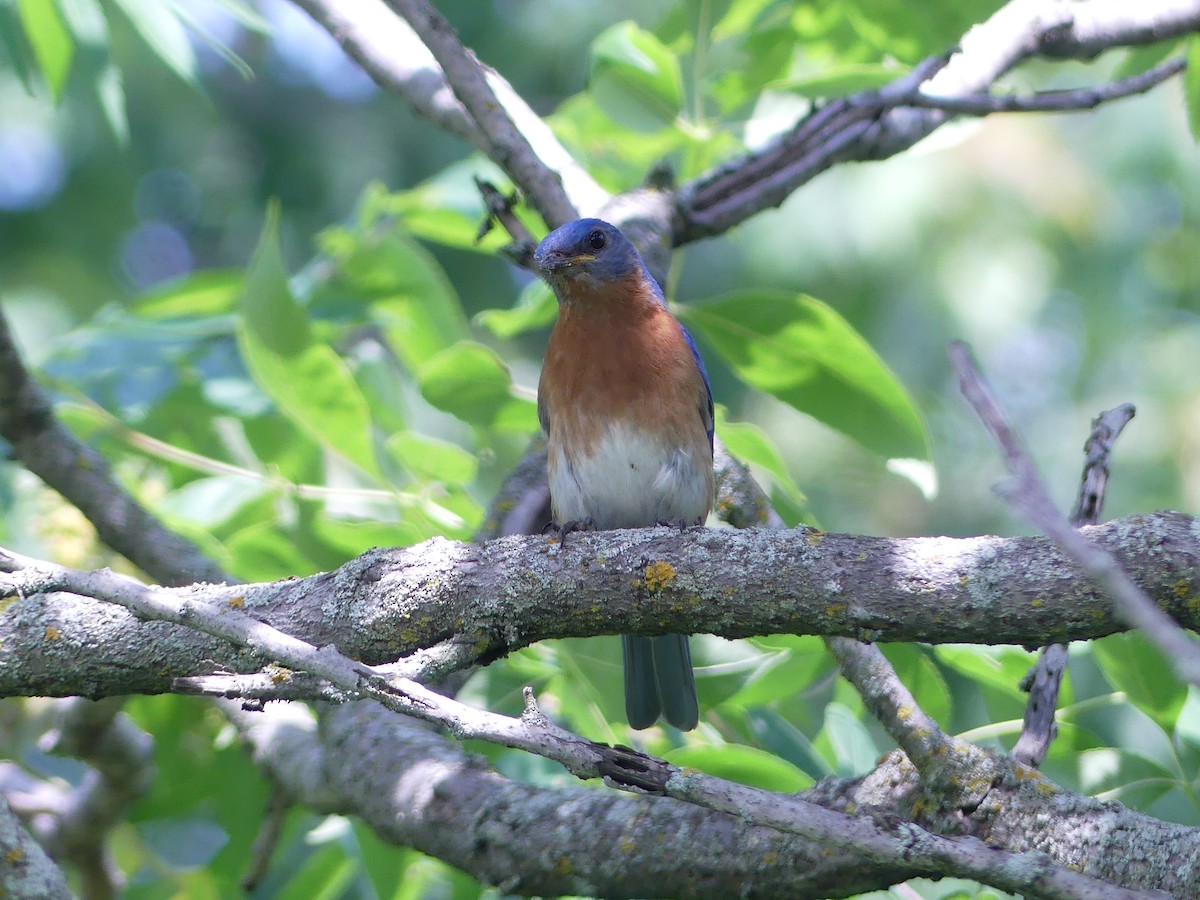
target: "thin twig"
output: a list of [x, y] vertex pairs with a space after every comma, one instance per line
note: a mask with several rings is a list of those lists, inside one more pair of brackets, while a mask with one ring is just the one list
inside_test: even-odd
[[1180, 58], [1167, 61], [1143, 73], [1103, 85], [1073, 89], [1036, 92], [1030, 95], [1005, 95], [983, 94], [954, 96], [932, 95], [917, 91], [894, 105], [938, 110], [959, 114], [982, 116], [997, 113], [1063, 112], [1086, 111], [1108, 102], [1146, 92], [1186, 68], [1186, 60]]
[[952, 364], [958, 376], [961, 391], [1000, 448], [1013, 478], [1013, 484], [1000, 487], [1000, 492], [1103, 589], [1113, 602], [1117, 615], [1129, 625], [1141, 629], [1166, 657], [1181, 680], [1200, 685], [1200, 646], [1185, 633], [1182, 628], [1142, 591], [1113, 557], [1077, 531], [1056, 508], [1017, 432], [985, 383], [966, 345], [957, 341], [948, 349]]
[[[1059, 642], [1043, 647], [1038, 661], [1023, 681], [1021, 686], [1029, 691], [1022, 731], [1010, 754], [1018, 761], [1034, 768], [1039, 767], [1057, 733], [1055, 714], [1060, 684], [1067, 664], [1067, 647]], [[1134, 417], [1135, 409], [1130, 403], [1100, 413], [1092, 424], [1092, 430], [1084, 446], [1086, 457], [1076, 502], [1069, 521], [1076, 528], [1099, 523], [1109, 471], [1108, 463], [1113, 444], [1125, 426]]]

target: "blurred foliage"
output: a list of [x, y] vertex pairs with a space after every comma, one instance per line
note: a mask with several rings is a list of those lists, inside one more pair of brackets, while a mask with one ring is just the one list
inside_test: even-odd
[[[130, 489], [241, 579], [272, 579], [332, 568], [372, 545], [407, 545], [437, 534], [468, 539], [534, 430], [537, 365], [554, 309], [549, 291], [494, 253], [503, 236], [474, 240], [483, 212], [473, 175], [504, 183], [496, 169], [377, 90], [304, 15], [283, 0], [22, 0], [0, 7], [0, 255], [5, 309], [72, 426], [107, 454]], [[1025, 531], [988, 489], [1001, 467], [953, 388], [942, 350], [950, 338], [970, 339], [1066, 507], [1073, 492], [1091, 416], [1129, 400], [1140, 413], [1117, 447], [1107, 513], [1195, 506], [1200, 495], [1199, 178], [1187, 129], [1200, 89], [1189, 81], [1187, 104], [1177, 83], [1078, 117], [1007, 117], [953, 124], [899, 159], [833, 171], [727, 236], [678, 253], [667, 291], [699, 339], [721, 406], [717, 430], [753, 466], [788, 521], [816, 517], [829, 529], [899, 535]], [[665, 159], [684, 180], [786, 128], [813, 98], [877, 84], [950, 45], [999, 3], [928, 1], [919, 15], [897, 0], [482, 3], [441, 3], [468, 43], [515, 84], [605, 187], [628, 190]], [[527, 683], [566, 727], [751, 784], [794, 791], [824, 776], [863, 773], [889, 745], [817, 638], [782, 635], [741, 641], [695, 639], [703, 725], [689, 736], [663, 728], [632, 736], [624, 726], [616, 638], [542, 643], [491, 666], [468, 683], [462, 698], [515, 714]], [[212, 706], [178, 696], [133, 699], [129, 712], [157, 738], [156, 786], [114, 838], [133, 898], [235, 896], [268, 789]], [[1178, 684], [1154, 649], [1134, 635], [1073, 647], [1058, 736], [1044, 768], [1057, 782], [1187, 824], [1200, 824], [1200, 695]], [[474, 897], [494, 894], [438, 862], [383, 844], [358, 823], [295, 811], [259, 897]], [[1025, 696], [1016, 687], [1034, 655], [1014, 647], [890, 645], [884, 649], [919, 702], [948, 729], [1001, 749], [1018, 735]], [[12, 464], [0, 483], [4, 543], [81, 566], [109, 562], [79, 517]], [[1005, 88], [1061, 87], [1143, 69], [1162, 58], [1163, 47], [1109, 55], [1093, 65], [1029, 65], [1006, 80]], [[46, 704], [8, 702], [3, 752], [42, 774], [78, 780], [79, 767], [36, 750]], [[563, 784], [567, 776], [543, 761], [490, 746], [477, 748], [512, 778]], [[928, 897], [999, 896], [966, 883], [913, 883]]]

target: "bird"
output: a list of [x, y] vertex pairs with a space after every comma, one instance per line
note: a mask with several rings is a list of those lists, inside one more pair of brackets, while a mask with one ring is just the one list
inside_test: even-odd
[[[534, 267], [558, 298], [558, 317], [548, 341], [538, 389], [538, 416], [547, 437], [547, 468], [553, 520], [563, 534], [578, 528], [615, 529], [669, 524], [684, 527], [703, 524], [714, 503], [713, 440], [713, 399], [707, 371], [692, 336], [669, 310], [662, 289], [649, 272], [639, 252], [617, 227], [601, 219], [585, 218], [564, 224], [547, 235], [534, 250]], [[652, 637], [624, 635], [622, 639], [626, 714], [632, 729], [650, 728], [660, 717], [684, 732], [698, 725], [698, 703], [687, 635]]]

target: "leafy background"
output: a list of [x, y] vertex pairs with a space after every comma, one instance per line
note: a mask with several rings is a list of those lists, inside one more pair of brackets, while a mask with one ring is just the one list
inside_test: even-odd
[[[533, 390], [554, 304], [545, 289], [494, 253], [502, 237], [473, 240], [482, 213], [472, 175], [504, 181], [494, 168], [378, 90], [301, 11], [282, 0], [22, 0], [0, 8], [0, 287], [25, 353], [55, 389], [68, 422], [104, 451], [135, 493], [242, 579], [262, 580], [332, 568], [372, 545], [405, 545], [438, 533], [467, 539], [536, 427]], [[1072, 499], [1091, 416], [1127, 400], [1139, 413], [1117, 449], [1106, 514], [1196, 506], [1200, 487], [1198, 176], [1183, 87], [1175, 83], [1087, 114], [961, 121], [887, 163], [840, 167], [728, 235], [677, 252], [666, 287], [704, 351], [722, 409], [719, 433], [752, 464], [785, 518], [833, 530], [892, 535], [1026, 532], [990, 490], [1001, 466], [951, 384], [943, 349], [950, 339], [971, 341], [1065, 507]], [[926, 2], [920, 16], [893, 0], [790, 4], [761, 0], [479, 4], [441, 3], [467, 43], [512, 81], [607, 189], [631, 189], [662, 159], [684, 180], [785, 127], [810, 99], [880, 83], [950, 44], [998, 3]], [[543, 643], [490, 667], [467, 685], [463, 698], [513, 712], [529, 683], [567, 726], [600, 740], [636, 741], [654, 754], [778, 791], [868, 770], [888, 743], [815, 637], [778, 636], [747, 641], [695, 640], [704, 724], [690, 736], [657, 729], [635, 738], [623, 726], [615, 638]], [[268, 789], [215, 709], [191, 698], [136, 697], [129, 710], [157, 738], [155, 787], [115, 837], [131, 898], [235, 896]], [[1200, 824], [1200, 701], [1138, 636], [1119, 636], [1073, 647], [1059, 735], [1044, 768], [1058, 782], [1188, 824]], [[259, 897], [472, 897], [493, 893], [434, 860], [383, 845], [357, 822], [295, 811]], [[1016, 647], [891, 645], [884, 649], [925, 709], [951, 730], [997, 748], [1012, 745], [1024, 704], [1016, 685], [1034, 657]], [[86, 567], [111, 561], [76, 512], [15, 465], [0, 470], [1, 538], [16, 549]], [[35, 742], [45, 703], [7, 701], [2, 752], [39, 773], [79, 779], [78, 765], [40, 753]], [[1088, 83], [1152, 64], [1164, 47], [1079, 64], [1027, 66], [1005, 83], [1017, 90]], [[551, 784], [568, 776], [539, 759], [479, 746], [510, 777]], [[965, 883], [916, 883], [925, 896], [996, 896]]]

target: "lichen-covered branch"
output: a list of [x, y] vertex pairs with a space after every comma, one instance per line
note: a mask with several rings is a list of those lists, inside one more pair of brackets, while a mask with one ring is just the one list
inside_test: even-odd
[[[624, 633], [710, 632], [732, 638], [773, 633], [842, 635], [869, 640], [1041, 644], [1102, 636], [1125, 628], [1107, 597], [1050, 542], [1042, 538], [879, 538], [822, 533], [808, 529], [645, 529], [571, 535], [566, 546], [547, 536], [514, 536], [474, 546], [437, 538], [405, 549], [373, 549], [334, 571], [294, 580], [242, 586], [195, 586], [184, 593], [197, 601], [235, 607], [317, 646], [336, 644], [343, 653], [369, 663], [386, 662], [457, 636], [467, 641], [485, 662], [542, 639]], [[88, 695], [166, 691], [174, 677], [211, 673], [215, 660], [232, 672], [258, 671], [270, 659], [163, 623], [143, 623], [121, 608], [54, 591], [8, 597], [0, 614], [0, 694]], [[1200, 626], [1200, 524], [1183, 513], [1163, 512], [1119, 519], [1085, 531], [1091, 541], [1116, 556], [1137, 584], [1168, 614], [1187, 627]]]

